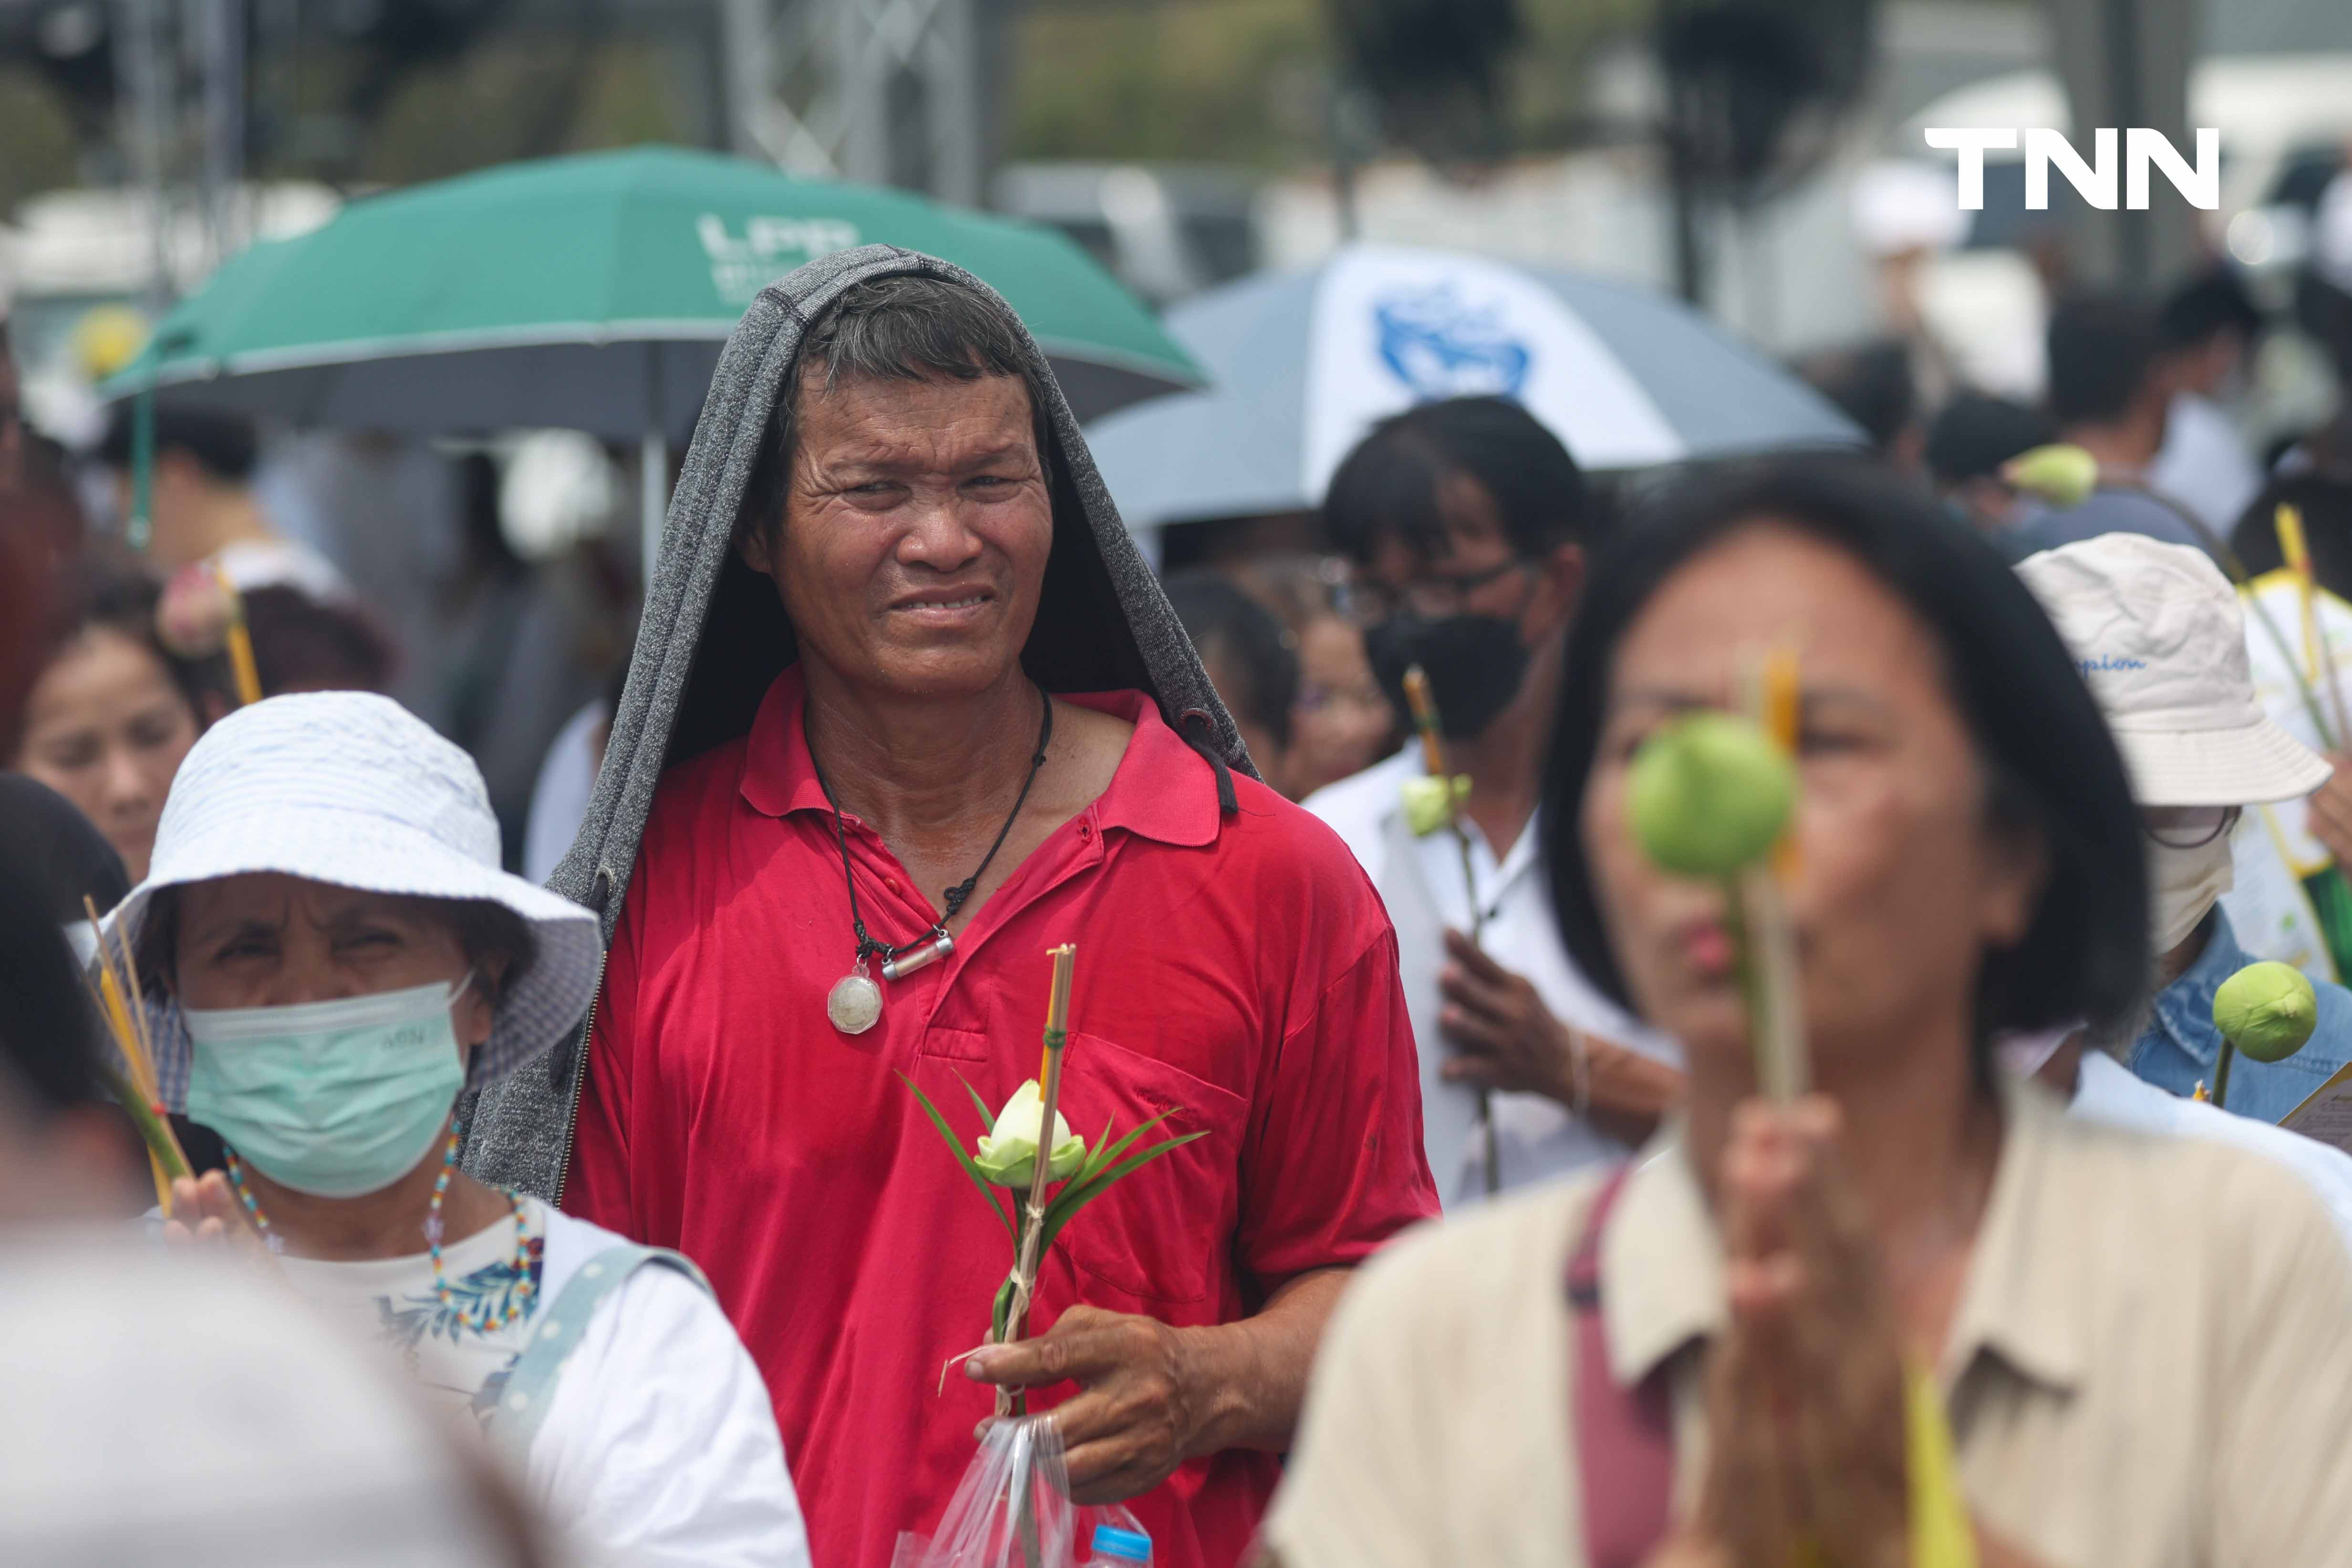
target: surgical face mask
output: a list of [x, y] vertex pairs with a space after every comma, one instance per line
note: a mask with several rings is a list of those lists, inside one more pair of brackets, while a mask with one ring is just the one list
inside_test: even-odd
[[2160, 957], [2183, 942], [2221, 897], [2233, 887], [2231, 835], [2225, 832], [2201, 846], [2188, 849], [2150, 842], [2148, 852], [2151, 934], [2153, 952]]
[[188, 1116], [217, 1131], [241, 1157], [282, 1186], [323, 1198], [348, 1198], [381, 1190], [412, 1171], [432, 1152], [466, 1079], [450, 1007], [473, 979], [466, 979], [320, 1003], [237, 1009], [184, 1010], [194, 1049], [186, 1106]]
[[1499, 716], [1517, 695], [1531, 658], [1516, 621], [1471, 614], [1430, 619], [1404, 611], [1370, 626], [1365, 635], [1366, 653], [1378, 680], [1401, 715], [1409, 712], [1402, 681], [1407, 668], [1418, 662], [1428, 678], [1444, 736], [1454, 740], [1474, 739]]

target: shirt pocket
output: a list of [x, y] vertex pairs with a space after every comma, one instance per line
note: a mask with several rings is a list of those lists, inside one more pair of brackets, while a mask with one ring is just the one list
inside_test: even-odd
[[1172, 1138], [1202, 1133], [1195, 1141], [1127, 1174], [1070, 1219], [1055, 1243], [1079, 1272], [1142, 1303], [1197, 1303], [1221, 1293], [1231, 1270], [1231, 1248], [1238, 1214], [1240, 1151], [1249, 1107], [1244, 1098], [1160, 1060], [1096, 1037], [1073, 1032], [1064, 1063], [1060, 1109], [1072, 1128], [1094, 1150], [1108, 1129], [1113, 1141], [1164, 1113], [1120, 1158], [1129, 1158]]

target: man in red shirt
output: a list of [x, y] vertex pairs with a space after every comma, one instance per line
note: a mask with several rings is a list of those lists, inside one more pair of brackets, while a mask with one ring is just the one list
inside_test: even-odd
[[[468, 1165], [559, 1195], [565, 1208], [700, 1261], [767, 1377], [820, 1563], [886, 1568], [900, 1531], [934, 1527], [1001, 1384], [1031, 1387], [1055, 1415], [1080, 1500], [1129, 1499], [1169, 1568], [1236, 1562], [1272, 1489], [1323, 1321], [1350, 1268], [1436, 1203], [1421, 1149], [1418, 1074], [1388, 920], [1349, 852], [1325, 827], [1263, 786], [1106, 496], [1052, 377], [1016, 318], [976, 280], [931, 259], [875, 247], [812, 265], [764, 293], [728, 346], [690, 457], [594, 804], [557, 881], [618, 920], [583, 1072], [565, 1060], [484, 1107]], [[1126, 1180], [1068, 1225], [1042, 1273], [1030, 1341], [947, 1364], [982, 1343], [1011, 1247], [908, 1088], [919, 1085], [969, 1140], [980, 1131], [959, 1077], [995, 1107], [1035, 1072], [1054, 945], [1078, 949], [1061, 1108], [1086, 1138], [1168, 1114], [1165, 1133], [1206, 1135]]]

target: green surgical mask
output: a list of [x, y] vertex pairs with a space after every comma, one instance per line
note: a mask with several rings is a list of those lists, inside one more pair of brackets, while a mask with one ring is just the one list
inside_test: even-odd
[[464, 980], [312, 1004], [222, 1010], [183, 1009], [194, 1047], [186, 1107], [188, 1116], [217, 1132], [244, 1159], [281, 1186], [324, 1198], [351, 1198], [388, 1187], [426, 1158], [446, 1124], [466, 1076], [451, 1018], [451, 1005], [473, 980], [470, 973]]

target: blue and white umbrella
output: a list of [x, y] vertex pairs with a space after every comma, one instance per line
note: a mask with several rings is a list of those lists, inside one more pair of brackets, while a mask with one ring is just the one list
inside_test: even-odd
[[1441, 251], [1356, 245], [1309, 270], [1256, 275], [1189, 300], [1169, 312], [1166, 328], [1212, 376], [1213, 390], [1159, 398], [1090, 426], [1088, 446], [1130, 526], [1304, 510], [1317, 506], [1338, 463], [1376, 420], [1429, 400], [1482, 393], [1514, 396], [1557, 433], [1582, 468], [1617, 471], [1782, 447], [1860, 445], [1861, 431], [1808, 385], [1684, 305], [1634, 285]]

